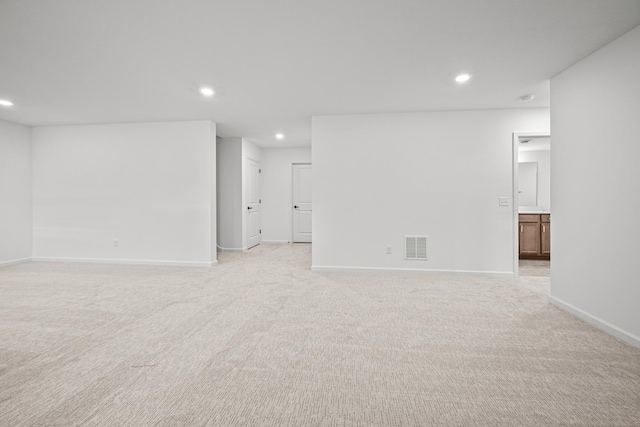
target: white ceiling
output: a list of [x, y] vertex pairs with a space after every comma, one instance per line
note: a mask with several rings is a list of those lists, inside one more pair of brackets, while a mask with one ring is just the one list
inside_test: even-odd
[[[265, 147], [310, 145], [312, 115], [549, 106], [549, 78], [640, 24], [640, 0], [318, 0], [313, 2], [305, 0], [0, 0], [0, 98], [13, 100], [14, 108], [0, 108], [1, 119], [32, 125], [73, 124], [208, 119], [217, 122], [219, 136], [243, 136]], [[453, 77], [464, 70], [473, 74], [473, 79], [463, 86], [453, 83]], [[197, 90], [202, 85], [211, 85], [217, 92], [213, 99], [204, 99]], [[530, 103], [521, 103], [518, 97], [532, 92], [537, 97]], [[287, 135], [282, 142], [273, 137], [278, 131]]]

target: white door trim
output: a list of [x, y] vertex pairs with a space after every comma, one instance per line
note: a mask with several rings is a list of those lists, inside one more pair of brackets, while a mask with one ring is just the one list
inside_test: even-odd
[[551, 136], [549, 131], [530, 131], [526, 132], [523, 131], [519, 132], [513, 132], [512, 137], [512, 157], [513, 161], [512, 166], [512, 196], [513, 218], [513, 267], [514, 277], [519, 277], [519, 223], [518, 200], [518, 191], [519, 187], [518, 178], [518, 173], [519, 169], [518, 164], [518, 146], [520, 138], [542, 138]]

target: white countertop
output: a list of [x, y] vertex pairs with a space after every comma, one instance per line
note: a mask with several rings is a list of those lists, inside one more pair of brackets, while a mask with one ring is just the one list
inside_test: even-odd
[[551, 214], [550, 212], [546, 211], [539, 211], [523, 210], [519, 210], [518, 214]]

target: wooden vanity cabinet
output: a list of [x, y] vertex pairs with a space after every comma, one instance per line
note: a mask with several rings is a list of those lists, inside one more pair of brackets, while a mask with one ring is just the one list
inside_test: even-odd
[[522, 259], [550, 259], [550, 214], [519, 214], [519, 257]]
[[544, 256], [550, 257], [550, 215], [541, 215], [541, 254]]

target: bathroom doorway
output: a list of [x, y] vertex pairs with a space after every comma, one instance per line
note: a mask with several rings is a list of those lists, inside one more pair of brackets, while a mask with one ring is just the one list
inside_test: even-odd
[[513, 132], [513, 201], [514, 245], [514, 274], [517, 278], [520, 274], [529, 275], [549, 275], [551, 248], [551, 210], [550, 187], [551, 174], [550, 169], [550, 132]]

